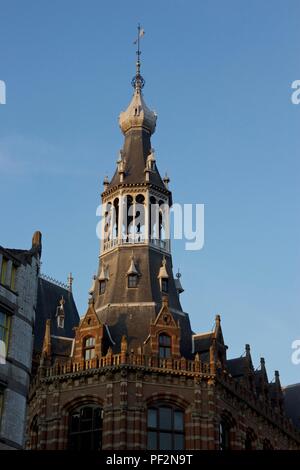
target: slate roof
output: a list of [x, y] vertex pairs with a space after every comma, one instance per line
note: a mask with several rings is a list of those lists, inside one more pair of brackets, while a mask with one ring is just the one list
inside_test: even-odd
[[[115, 354], [120, 352], [121, 339], [124, 334], [127, 338], [128, 344], [128, 350], [135, 349], [142, 347], [150, 332], [150, 323], [155, 320], [157, 314], [155, 304], [142, 306], [129, 304], [122, 306], [108, 306], [104, 309], [97, 312], [98, 317], [101, 322], [108, 326], [109, 332], [114, 343], [111, 348]], [[181, 354], [188, 358], [191, 357], [192, 344], [191, 343], [191, 328], [188, 314], [176, 312], [171, 310], [174, 320], [179, 322], [181, 329], [181, 335], [180, 348]]]
[[[96, 286], [94, 294], [96, 311], [108, 304], [118, 304], [154, 302], [157, 306], [156, 312], [157, 314], [161, 306], [162, 296], [158, 276], [163, 259], [163, 254], [156, 250], [146, 246], [140, 245], [134, 245], [134, 262], [140, 275], [137, 289], [127, 289], [127, 273], [131, 263], [133, 246], [121, 247], [117, 252], [113, 251], [106, 253], [104, 262], [108, 272], [108, 279], [104, 295], [100, 295]], [[168, 295], [170, 308], [176, 310], [182, 310], [172, 271], [172, 261], [170, 256], [166, 255], [166, 268], [169, 276]]]
[[284, 405], [287, 416], [292, 419], [294, 425], [300, 429], [300, 383], [296, 384], [290, 385], [283, 389], [284, 399]]
[[[145, 183], [145, 169], [147, 157], [151, 152], [151, 147], [150, 134], [143, 130], [132, 130], [126, 134], [124, 144], [122, 156], [123, 160], [125, 163], [125, 174], [123, 184], [138, 184]], [[150, 172], [149, 177], [150, 183], [166, 191], [166, 188], [156, 167], [154, 172]], [[120, 176], [117, 169], [108, 187], [108, 190], [120, 184]]]
[[[51, 319], [51, 335], [65, 337], [74, 338], [74, 333], [73, 328], [79, 324], [79, 317], [76, 305], [72, 293], [66, 289], [49, 281], [39, 277], [38, 285], [37, 303], [34, 330], [34, 351], [37, 353], [41, 352], [44, 337], [46, 321], [47, 319]], [[63, 296], [65, 301], [64, 308], [65, 317], [64, 328], [58, 328], [56, 316], [57, 307], [62, 296]]]

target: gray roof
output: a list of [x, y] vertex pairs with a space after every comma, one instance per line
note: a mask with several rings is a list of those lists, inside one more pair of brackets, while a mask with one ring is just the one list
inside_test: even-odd
[[[57, 336], [73, 338], [74, 334], [73, 328], [79, 324], [79, 316], [72, 293], [66, 289], [47, 280], [40, 278], [39, 277], [38, 284], [37, 304], [34, 331], [34, 351], [37, 353], [41, 352], [42, 348], [45, 330], [46, 320], [51, 318], [51, 334]], [[60, 300], [63, 295], [65, 301], [64, 308], [65, 317], [64, 324], [64, 328], [58, 328], [56, 316], [57, 308]]]
[[[123, 160], [125, 163], [125, 171], [124, 184], [138, 184], [145, 183], [145, 169], [147, 157], [151, 152], [151, 147], [150, 134], [144, 130], [140, 129], [138, 130], [131, 130], [126, 134], [124, 144], [122, 156]], [[166, 188], [156, 167], [154, 172], [150, 172], [150, 183], [166, 191]], [[120, 184], [120, 176], [117, 169], [108, 187], [110, 189]]]
[[[96, 282], [94, 294], [96, 312], [101, 322], [108, 325], [113, 340], [116, 344], [113, 349], [119, 352], [122, 335], [127, 335], [129, 350], [141, 346], [148, 336], [150, 328], [150, 322], [154, 320], [162, 305], [162, 294], [158, 277], [163, 260], [163, 253], [150, 247], [135, 245], [134, 250], [134, 263], [140, 275], [138, 281], [138, 287], [133, 289], [127, 288], [127, 273], [131, 263], [132, 247], [123, 247], [105, 254], [102, 261], [105, 265], [108, 276], [105, 293], [100, 295], [98, 286]], [[182, 310], [172, 271], [172, 263], [171, 256], [166, 254], [166, 267], [168, 275], [168, 297], [169, 307], [176, 321], [180, 321], [181, 331], [181, 353], [190, 358], [192, 351], [192, 333], [188, 316]]]
[[[163, 253], [144, 245], [137, 245], [133, 246], [123, 246], [113, 251], [106, 253], [102, 260], [108, 273], [108, 279], [104, 295], [99, 295], [97, 284], [94, 293], [96, 311], [108, 304], [123, 303], [137, 303], [154, 302], [157, 306], [156, 310], [158, 314], [162, 301], [162, 294], [158, 277], [164, 254]], [[181, 311], [182, 310], [172, 271], [172, 261], [170, 255], [165, 254], [166, 262], [166, 267], [169, 278], [169, 292], [168, 296], [169, 300], [169, 306], [173, 309]], [[140, 275], [138, 281], [138, 289], [127, 289], [127, 273], [131, 263], [132, 251], [134, 250], [134, 263]]]

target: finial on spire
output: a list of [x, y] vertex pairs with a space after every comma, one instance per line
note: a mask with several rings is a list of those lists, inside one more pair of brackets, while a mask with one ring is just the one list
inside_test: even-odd
[[140, 38], [144, 36], [145, 32], [143, 28], [142, 29], [139, 23], [138, 26], [138, 30], [137, 39], [133, 43], [137, 45], [136, 58], [137, 56], [136, 63], [136, 74], [134, 78], [132, 80], [132, 85], [135, 89], [139, 93], [144, 86], [145, 84], [145, 81], [140, 72], [140, 65], [141, 67], [140, 58], [141, 53], [140, 46]]
[[181, 283], [180, 278], [181, 280], [182, 275], [179, 268], [178, 267], [178, 272], [176, 273], [175, 286], [178, 293], [179, 294], [183, 293], [184, 291], [184, 290]]

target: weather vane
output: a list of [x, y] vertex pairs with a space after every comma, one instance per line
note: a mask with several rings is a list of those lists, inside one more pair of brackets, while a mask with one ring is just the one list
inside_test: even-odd
[[136, 65], [136, 74], [134, 78], [132, 80], [132, 86], [139, 91], [140, 91], [140, 89], [144, 87], [145, 83], [145, 81], [141, 75], [140, 72], [140, 57], [141, 53], [140, 46], [140, 38], [144, 36], [145, 32], [145, 30], [138, 24], [138, 28], [137, 38], [134, 42], [135, 45], [137, 45], [137, 49], [136, 54], [137, 58]]

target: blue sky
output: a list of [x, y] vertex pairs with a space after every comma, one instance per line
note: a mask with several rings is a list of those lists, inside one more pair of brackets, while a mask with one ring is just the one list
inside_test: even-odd
[[95, 214], [105, 174], [112, 176], [122, 139], [117, 120], [120, 111], [126, 108], [132, 93], [130, 82], [134, 73], [136, 24], [140, 21], [146, 32], [142, 46], [142, 73], [146, 80], [144, 94], [147, 104], [158, 113], [157, 130], [152, 140], [161, 174], [168, 170], [175, 203], [205, 203], [205, 247], [199, 252], [185, 251], [183, 242], [173, 242], [174, 271], [180, 266], [185, 292], [182, 296], [183, 309], [189, 313], [195, 331], [210, 330], [216, 313], [220, 313], [229, 358], [243, 354], [245, 343], [250, 343], [255, 367], [261, 355], [265, 357], [270, 380], [275, 369], [280, 369], [283, 384], [299, 382], [300, 367], [291, 363], [291, 341], [300, 338], [300, 223], [299, 219], [300, 191], [299, 135], [300, 107], [291, 103], [291, 83], [300, 77], [299, 56], [300, 34], [299, 24], [300, 2], [295, 0], [265, 2], [257, 1], [218, 0], [128, 1], [30, 1], [0, 0], [0, 79], [5, 80], [7, 88], [7, 104], [0, 107], [0, 160], [1, 246], [24, 248], [30, 246], [32, 233], [39, 228], [43, 234], [43, 272], [64, 282], [70, 270], [74, 275], [74, 293], [81, 315], [85, 312], [91, 278], [97, 267], [99, 247], [95, 232], [97, 219]]

